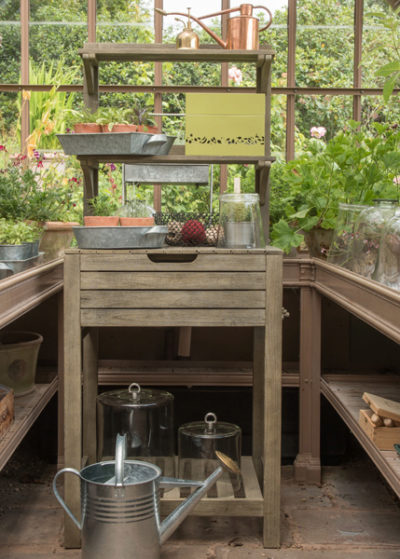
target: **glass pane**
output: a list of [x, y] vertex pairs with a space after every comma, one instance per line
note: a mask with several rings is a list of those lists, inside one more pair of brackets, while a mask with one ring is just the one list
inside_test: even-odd
[[17, 136], [17, 129], [19, 125], [19, 112], [17, 103], [18, 93], [14, 92], [0, 92], [0, 144], [6, 147], [7, 150], [12, 153], [20, 151], [19, 143], [19, 139]]
[[[163, 23], [163, 41], [167, 43], [174, 43], [177, 35], [182, 31], [188, 20], [182, 16], [165, 16]], [[217, 12], [221, 10], [221, 2], [217, 0], [204, 0], [199, 5], [195, 4], [195, 7], [190, 11], [193, 16], [198, 17]], [[187, 0], [164, 0], [164, 10], [167, 12], [176, 12], [186, 14], [188, 5]], [[195, 22], [192, 21], [193, 30], [197, 33], [200, 39], [200, 44], [216, 44], [215, 40]], [[219, 36], [221, 36], [221, 17], [217, 16], [209, 19], [204, 20], [204, 24], [209, 27]], [[176, 17], [182, 21], [176, 21]]]
[[285, 153], [286, 133], [286, 95], [273, 95], [271, 102], [271, 154], [277, 158], [283, 158]]
[[385, 103], [382, 96], [362, 96], [362, 122], [366, 123], [373, 122], [384, 122], [395, 125], [397, 126], [400, 121], [400, 106], [397, 98], [393, 96], [389, 99], [388, 103]]
[[[67, 3], [61, 3], [50, 0], [43, 0], [39, 2], [31, 2], [30, 17], [30, 56], [32, 61], [31, 76], [32, 83], [38, 83], [39, 75], [49, 71], [49, 66], [52, 61], [56, 61], [53, 68], [54, 78], [59, 83], [81, 83], [81, 61], [78, 51], [87, 39], [87, 3], [74, 0]], [[60, 70], [60, 74], [55, 74], [55, 66]]]
[[297, 15], [298, 21], [296, 45], [296, 84], [301, 87], [351, 87], [353, 82], [354, 21], [354, 2], [346, 0], [328, 0], [318, 3], [311, 3], [307, 0], [298, 0], [297, 5]]
[[265, 31], [261, 33], [260, 42], [262, 45], [264, 42], [272, 47], [276, 54], [272, 66], [272, 87], [285, 87], [287, 84], [287, 67], [288, 49], [287, 18], [288, 0], [277, 0], [267, 4], [273, 14], [273, 22], [271, 27]]
[[21, 46], [20, 44], [21, 40], [19, 10], [11, 10], [0, 6], [0, 35], [0, 83], [18, 83], [20, 74]]
[[[364, 0], [364, 20], [362, 46], [363, 50], [362, 67], [363, 72], [362, 77], [362, 83], [363, 87], [382, 87], [384, 82], [383, 78], [375, 76], [376, 71], [383, 65], [396, 59], [396, 54], [394, 50], [394, 38], [392, 33], [385, 23], [390, 24], [390, 18], [389, 14], [393, 13], [385, 2], [377, 3], [370, 0]], [[396, 27], [398, 27], [398, 16], [396, 22]], [[398, 42], [400, 37], [397, 32]]]
[[[317, 95], [313, 96], [296, 96], [296, 130], [295, 134], [296, 142], [296, 150], [301, 150], [303, 145], [311, 138], [312, 134], [316, 137], [324, 137], [327, 141], [334, 136], [339, 130], [343, 130], [346, 121], [352, 118], [352, 96], [340, 96]], [[312, 131], [313, 127], [322, 130]]]

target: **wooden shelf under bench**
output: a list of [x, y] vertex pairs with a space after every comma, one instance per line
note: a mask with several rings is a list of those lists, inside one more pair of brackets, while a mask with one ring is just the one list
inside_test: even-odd
[[331, 375], [324, 375], [321, 381], [321, 389], [322, 393], [341, 417], [363, 447], [397, 495], [400, 497], [400, 458], [395, 451], [380, 451], [359, 425], [359, 410], [368, 407], [362, 399], [363, 392], [370, 392], [391, 399], [400, 400], [400, 376], [391, 375]]
[[4, 435], [0, 440], [0, 472], [20, 443], [57, 390], [58, 386], [58, 378], [54, 378], [54, 380], [47, 384], [36, 384], [32, 393], [19, 397], [15, 397], [14, 404], [15, 416], [14, 421]]

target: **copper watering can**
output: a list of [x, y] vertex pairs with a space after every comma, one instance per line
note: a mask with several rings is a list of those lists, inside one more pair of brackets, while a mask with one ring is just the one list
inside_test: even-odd
[[[175, 12], [166, 12], [157, 8], [155, 10], [163, 15], [177, 15], [189, 18], [199, 24], [222, 48], [230, 50], [257, 50], [259, 47], [259, 32], [268, 28], [272, 22], [272, 15], [269, 9], [264, 6], [254, 6], [250, 4], [242, 4], [238, 7], [232, 8], [199, 17], [199, 18], [193, 16], [189, 13], [187, 14]], [[240, 11], [240, 16], [231, 17], [228, 21], [227, 40], [223, 40], [204, 24], [201, 20], [220, 15], [236, 12]], [[269, 23], [265, 26], [259, 29], [259, 20], [253, 14], [253, 9], [263, 9], [269, 14]]]

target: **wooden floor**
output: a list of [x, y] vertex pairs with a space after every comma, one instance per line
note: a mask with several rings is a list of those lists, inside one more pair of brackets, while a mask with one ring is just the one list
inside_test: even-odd
[[[305, 559], [398, 559], [400, 555], [400, 513], [399, 502], [380, 476], [370, 459], [361, 449], [356, 458], [339, 466], [324, 467], [322, 487], [300, 485], [293, 480], [291, 466], [283, 467], [281, 519], [282, 546], [280, 550], [264, 550], [261, 541], [261, 518], [223, 517], [189, 517], [162, 548], [161, 559]], [[62, 546], [62, 510], [52, 494], [51, 483], [56, 467], [35, 457], [23, 443], [0, 475], [0, 559], [48, 559], [52, 557], [76, 559], [81, 557], [81, 550], [65, 550]]]

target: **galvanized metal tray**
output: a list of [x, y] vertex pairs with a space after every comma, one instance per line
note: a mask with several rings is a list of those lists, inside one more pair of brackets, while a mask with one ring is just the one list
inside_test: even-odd
[[26, 270], [34, 266], [39, 263], [39, 259], [44, 255], [44, 252], [39, 252], [39, 254], [35, 256], [25, 259], [21, 260], [0, 260], [0, 279], [3, 279], [9, 276]]
[[136, 227], [119, 226], [113, 227], [73, 227], [73, 231], [78, 243], [78, 247], [84, 249], [119, 249], [142, 248], [158, 248], [163, 246], [168, 229], [168, 226]]
[[126, 133], [92, 133], [86, 134], [82, 133], [56, 134], [66, 154], [71, 155], [147, 155], [151, 156], [168, 154], [175, 139], [175, 136], [168, 136], [164, 134], [153, 134], [137, 132], [130, 132]]

